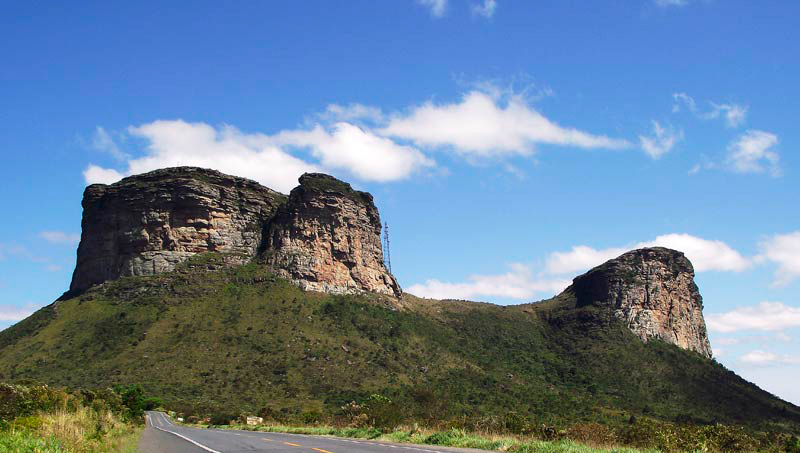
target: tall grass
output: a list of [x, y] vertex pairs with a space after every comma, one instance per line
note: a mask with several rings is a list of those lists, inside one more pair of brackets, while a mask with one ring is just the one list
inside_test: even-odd
[[0, 451], [48, 453], [53, 452], [72, 452], [76, 453], [135, 452], [141, 428], [124, 422], [110, 411], [97, 411], [88, 407], [79, 406], [73, 410], [58, 409], [52, 412], [21, 418], [12, 423], [7, 431], [0, 432]]

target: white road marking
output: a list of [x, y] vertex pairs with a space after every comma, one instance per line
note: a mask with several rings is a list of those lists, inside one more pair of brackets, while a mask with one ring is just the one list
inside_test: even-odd
[[[167, 430], [154, 425], [151, 419], [151, 426], [161, 431], [169, 433], [181, 438], [210, 453], [222, 453], [218, 451], [210, 448], [191, 439], [187, 437], [172, 431]], [[162, 423], [165, 416], [161, 415]]]

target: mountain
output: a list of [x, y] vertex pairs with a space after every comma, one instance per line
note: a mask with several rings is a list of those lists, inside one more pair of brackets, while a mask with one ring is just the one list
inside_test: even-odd
[[422, 299], [403, 292], [384, 265], [380, 239], [381, 221], [371, 196], [329, 176], [307, 173], [288, 197], [247, 180], [204, 169], [180, 167], [127, 178], [115, 184], [88, 186], [84, 198], [83, 231], [72, 285], [62, 298], [0, 333], [0, 381], [37, 381], [74, 387], [97, 387], [136, 382], [188, 413], [237, 412], [335, 414], [345, 404], [377, 393], [391, 398], [402, 417], [426, 420], [517, 414], [542, 423], [565, 424], [580, 421], [626, 423], [631, 415], [667, 420], [735, 423], [765, 430], [800, 431], [800, 409], [758, 388], [712, 360], [692, 265], [682, 253], [660, 247], [631, 251], [575, 278], [571, 286], [553, 299], [509, 307], [467, 301]]

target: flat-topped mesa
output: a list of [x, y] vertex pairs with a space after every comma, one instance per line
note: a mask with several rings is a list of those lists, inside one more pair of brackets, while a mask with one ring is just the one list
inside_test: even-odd
[[306, 290], [347, 294], [367, 291], [396, 296], [401, 296], [401, 287], [385, 267], [381, 239], [381, 223], [379, 214], [369, 193], [353, 190], [350, 185], [330, 176], [316, 173], [307, 173], [299, 178], [300, 185], [291, 191], [288, 203], [281, 207], [270, 225], [266, 241], [265, 258], [278, 274], [290, 279]]
[[681, 252], [661, 247], [654, 247], [630, 251], [597, 267], [574, 279], [572, 285], [566, 290], [575, 293], [578, 306], [594, 305], [608, 308], [613, 311], [614, 316], [626, 324], [629, 329], [644, 341], [656, 338], [710, 358], [712, 354], [702, 310], [702, 298], [694, 281], [694, 270], [691, 263]]
[[247, 179], [226, 175], [217, 171], [193, 167], [178, 167], [163, 169], [125, 178], [111, 185], [95, 184], [85, 188], [83, 203], [82, 235], [70, 292], [79, 292], [95, 284], [125, 276], [152, 275], [172, 270], [177, 264], [196, 254], [206, 252], [229, 252], [232, 260], [244, 263], [256, 255], [261, 244], [264, 226], [280, 205], [285, 202], [286, 196]]

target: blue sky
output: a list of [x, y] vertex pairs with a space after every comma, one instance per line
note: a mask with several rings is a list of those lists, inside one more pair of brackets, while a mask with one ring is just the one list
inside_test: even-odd
[[796, 117], [800, 109], [798, 3], [707, 0], [634, 0], [626, 2], [471, 0], [385, 1], [381, 2], [236, 2], [222, 6], [217, 2], [86, 2], [67, 4], [4, 3], [0, 23], [0, 153], [5, 220], [0, 227], [0, 327], [8, 326], [59, 296], [69, 284], [80, 227], [82, 190], [88, 182], [111, 182], [123, 176], [165, 166], [201, 165], [248, 177], [287, 193], [303, 170], [322, 170], [372, 192], [391, 230], [393, 270], [406, 290], [431, 297], [455, 297], [509, 304], [548, 298], [585, 269], [636, 246], [663, 245], [683, 250], [695, 264], [716, 359], [765, 388], [800, 405], [800, 393], [793, 381], [800, 371], [800, 224]]

